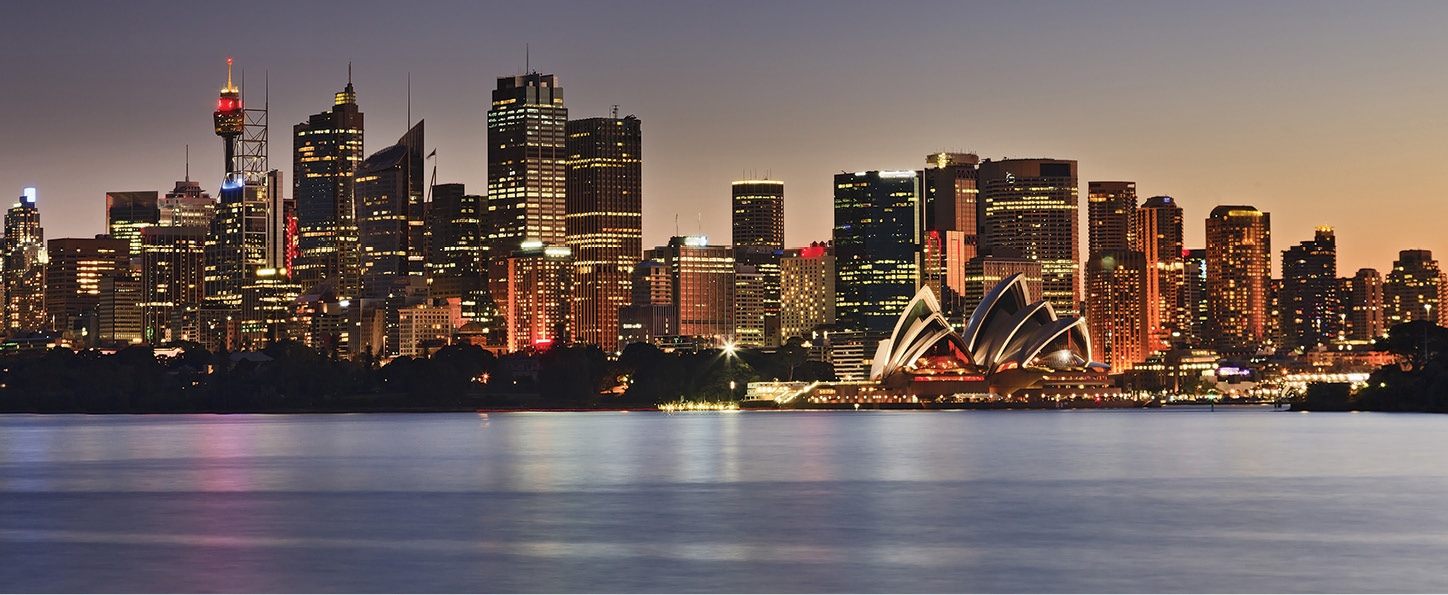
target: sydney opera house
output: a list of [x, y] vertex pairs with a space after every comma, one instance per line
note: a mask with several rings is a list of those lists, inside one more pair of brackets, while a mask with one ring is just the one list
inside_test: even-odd
[[1084, 318], [1058, 316], [1047, 301], [1029, 302], [1025, 278], [1018, 274], [1002, 281], [984, 296], [961, 333], [954, 329], [943, 314], [938, 300], [927, 286], [920, 289], [899, 317], [890, 336], [875, 349], [869, 380], [814, 383], [810, 384], [756, 383], [750, 387], [755, 399], [770, 399], [781, 405], [798, 406], [812, 404], [948, 404], [1017, 397], [1098, 397], [1119, 392], [1108, 388], [1108, 366], [1091, 361], [1091, 342]]

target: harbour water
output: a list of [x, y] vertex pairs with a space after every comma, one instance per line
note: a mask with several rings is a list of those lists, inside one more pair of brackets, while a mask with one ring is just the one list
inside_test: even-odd
[[1221, 407], [1144, 410], [875, 412], [831, 411], [682, 413], [623, 412], [369, 415], [0, 416], [0, 590], [150, 592], [716, 592], [1448, 592], [1448, 416], [1292, 412]]

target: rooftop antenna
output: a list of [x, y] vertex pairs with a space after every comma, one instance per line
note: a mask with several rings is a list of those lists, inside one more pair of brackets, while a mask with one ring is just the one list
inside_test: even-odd
[[613, 104], [611, 111], [611, 119], [618, 119], [619, 108], [619, 104]]
[[190, 183], [189, 172], [189, 144], [186, 144], [185, 149], [185, 181]]
[[352, 63], [349, 59], [348, 66], [348, 84], [351, 85], [352, 83]]
[[680, 237], [679, 226], [679, 216], [676, 212], [675, 219], [675, 237]]
[[702, 228], [702, 212], [697, 212], [698, 220], [698, 235], [703, 237]]
[[530, 45], [531, 44], [525, 43], [525, 74], [531, 74]]
[[407, 120], [405, 130], [410, 130], [411, 126], [411, 106], [410, 83], [410, 70], [407, 74]]

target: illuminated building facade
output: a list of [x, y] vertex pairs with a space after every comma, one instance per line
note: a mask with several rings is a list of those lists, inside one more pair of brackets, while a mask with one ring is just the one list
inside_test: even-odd
[[510, 352], [533, 348], [543, 348], [568, 340], [568, 298], [573, 266], [570, 251], [566, 246], [550, 245], [535, 241], [527, 241], [506, 260], [507, 301], [499, 306], [507, 326], [507, 347]]
[[205, 247], [206, 228], [193, 226], [162, 226], [143, 229], [141, 251], [139, 255], [142, 293], [140, 305], [142, 310], [143, 339], [153, 345], [180, 339], [169, 334], [172, 315], [179, 308], [194, 308], [200, 305], [204, 296], [205, 268]]
[[452, 311], [450, 307], [420, 304], [398, 309], [398, 355], [408, 357], [424, 357], [429, 353], [450, 344], [453, 336]]
[[1147, 293], [1149, 301], [1148, 322], [1151, 326], [1152, 350], [1163, 350], [1187, 339], [1188, 330], [1192, 325], [1188, 314], [1190, 307], [1186, 293], [1186, 271], [1184, 262], [1183, 223], [1182, 210], [1171, 196], [1156, 196], [1148, 199], [1136, 209], [1133, 227], [1135, 244], [1132, 249], [1142, 253], [1150, 270]]
[[3, 255], [4, 315], [6, 331], [36, 331], [45, 329], [48, 325], [45, 309], [44, 235], [37, 205], [37, 193], [34, 187], [26, 187], [18, 201], [6, 212], [4, 224]]
[[238, 178], [223, 183], [220, 194], [220, 203], [206, 239], [205, 252], [206, 257], [204, 294], [209, 309], [232, 311], [233, 316], [240, 316], [243, 288], [252, 278], [257, 270], [267, 268], [267, 219], [269, 204], [267, 186], [246, 183]]
[[653, 343], [656, 338], [678, 336], [678, 317], [673, 298], [673, 289], [668, 267], [659, 261], [646, 260], [635, 265], [631, 273], [630, 305], [620, 308], [619, 315], [618, 343], [621, 349], [632, 343]]
[[1134, 250], [1137, 244], [1134, 227], [1137, 205], [1136, 183], [1120, 181], [1093, 181], [1088, 183], [1088, 254], [1107, 251]]
[[357, 223], [360, 246], [361, 294], [369, 298], [385, 298], [404, 277], [424, 275], [425, 239], [423, 168], [424, 122], [419, 121], [396, 144], [378, 151], [361, 163], [356, 172], [354, 189], [357, 206]]
[[1369, 268], [1362, 268], [1353, 277], [1340, 280], [1341, 311], [1340, 315], [1344, 324], [1342, 332], [1345, 339], [1351, 341], [1372, 341], [1384, 335], [1385, 328], [1384, 313], [1384, 282], [1382, 276], [1376, 270]]
[[1270, 214], [1248, 206], [1224, 206], [1215, 207], [1206, 222], [1206, 296], [1208, 308], [1204, 339], [1222, 354], [1240, 354], [1254, 352], [1269, 342], [1270, 327], [1268, 302], [1271, 256], [1270, 233]]
[[596, 345], [608, 353], [619, 349], [619, 309], [629, 304], [631, 272], [642, 253], [642, 212], [641, 121], [633, 115], [622, 118], [591, 118], [569, 121], [566, 126], [567, 174], [565, 231], [574, 266], [570, 321], [574, 340], [579, 343]]
[[793, 337], [810, 337], [813, 330], [821, 325], [831, 325], [835, 323], [835, 258], [829, 246], [814, 243], [807, 247], [786, 251], [781, 262], [781, 294], [780, 307], [781, 337], [786, 340]]
[[464, 184], [440, 184], [432, 187], [431, 200], [427, 210], [427, 249], [426, 272], [431, 298], [458, 298], [463, 317], [488, 326], [491, 322], [492, 305], [487, 295], [485, 274], [487, 261], [486, 232], [483, 223], [486, 197], [466, 194]]
[[141, 300], [143, 291], [142, 282], [126, 269], [114, 275], [104, 276], [98, 280], [98, 298], [95, 310], [98, 343], [103, 346], [112, 346], [119, 347], [144, 341]]
[[1188, 345], [1196, 345], [1203, 344], [1209, 311], [1206, 288], [1207, 270], [1205, 249], [1185, 249], [1183, 253], [1183, 295], [1180, 301], [1184, 318], [1181, 325], [1181, 341]]
[[662, 264], [668, 272], [672, 302], [678, 316], [677, 335], [687, 337], [702, 337], [721, 343], [732, 339], [735, 331], [734, 311], [735, 264], [729, 247], [708, 244], [707, 238], [701, 236], [671, 237], [668, 245], [652, 250], [645, 256]]
[[736, 345], [755, 347], [764, 345], [766, 332], [765, 321], [765, 311], [767, 299], [767, 290], [764, 275], [758, 267], [735, 262], [734, 318], [735, 324], [733, 335]]
[[215, 216], [217, 206], [215, 199], [203, 191], [199, 183], [188, 180], [176, 181], [174, 189], [157, 200], [158, 214], [158, 226], [173, 227], [209, 227]]
[[1149, 314], [1153, 301], [1149, 293], [1149, 280], [1154, 272], [1141, 252], [1133, 250], [1107, 250], [1094, 252], [1087, 264], [1086, 287], [1086, 318], [1096, 348], [1095, 359], [1110, 365], [1114, 372], [1125, 371], [1142, 362], [1154, 351]]
[[769, 180], [740, 180], [731, 183], [732, 203], [732, 245], [736, 247], [759, 247], [779, 250], [783, 248], [784, 238], [784, 182]]
[[1077, 161], [1042, 159], [1008, 159], [999, 161], [986, 160], [979, 165], [978, 181], [983, 208], [982, 245], [1014, 248], [1027, 258], [1042, 264], [1042, 298], [1058, 307], [1063, 315], [1074, 316], [1078, 311], [1077, 277], [1080, 264], [1078, 221]]
[[566, 246], [567, 170], [567, 111], [557, 76], [531, 72], [525, 75], [498, 77], [487, 118], [488, 138], [488, 199], [490, 261], [489, 282], [492, 297], [501, 309], [510, 300], [506, 293], [511, 284], [506, 269], [512, 254], [527, 240], [554, 246]]
[[972, 313], [989, 290], [1014, 275], [1020, 273], [1028, 302], [1038, 300], [1042, 292], [1042, 266], [1039, 262], [1022, 257], [1018, 250], [1001, 247], [988, 247], [965, 264], [963, 275], [963, 290], [961, 296], [961, 310], [967, 313]]
[[1281, 305], [1280, 331], [1286, 347], [1308, 350], [1319, 345], [1326, 345], [1339, 338], [1343, 321], [1339, 316], [1340, 312], [1338, 290], [1339, 283], [1336, 274], [1336, 253], [1334, 233], [1332, 227], [1318, 227], [1313, 240], [1302, 242], [1282, 252], [1282, 287], [1278, 298]]
[[732, 205], [732, 240], [735, 261], [749, 286], [741, 296], [757, 295], [757, 299], [736, 301], [737, 342], [751, 346], [774, 346], [780, 344], [780, 264], [784, 242], [784, 183], [772, 180], [739, 180], [731, 183]]
[[47, 244], [48, 261], [45, 266], [46, 307], [56, 329], [70, 329], [74, 319], [94, 310], [102, 299], [101, 279], [129, 274], [130, 265], [129, 241], [122, 239], [99, 236], [94, 238], [67, 238], [50, 240]]
[[1384, 323], [1389, 329], [1398, 324], [1419, 320], [1432, 320], [1436, 322], [1443, 316], [1439, 307], [1442, 288], [1442, 271], [1429, 250], [1401, 250], [1391, 272], [1386, 277], [1383, 284], [1384, 312]]
[[346, 296], [355, 296], [360, 288], [357, 223], [355, 219], [354, 189], [355, 181], [354, 173], [363, 160], [364, 115], [359, 109], [354, 88], [350, 80], [343, 91], [336, 94], [331, 110], [309, 116], [308, 121], [293, 126], [293, 199], [297, 201], [298, 242], [299, 254], [293, 273], [299, 284], [309, 288], [327, 279], [337, 280], [337, 291]]
[[977, 168], [980, 160], [977, 155], [969, 153], [942, 153], [926, 155], [926, 168], [921, 173], [923, 198], [922, 203], [922, 219], [925, 230], [944, 231], [958, 231], [965, 234], [966, 252], [961, 255], [964, 260], [968, 260], [977, 254], [981, 202], [978, 201]]
[[899, 313], [915, 294], [919, 278], [920, 262], [919, 179], [914, 171], [868, 171], [837, 174], [834, 178], [834, 244], [836, 260], [836, 323], [845, 330], [870, 331], [889, 331]]
[[124, 240], [128, 243], [128, 251], [139, 254], [141, 233], [142, 229], [160, 224], [160, 216], [159, 193], [155, 191], [132, 191], [130, 192], [110, 192], [106, 193], [107, 213], [107, 234], [111, 237]]

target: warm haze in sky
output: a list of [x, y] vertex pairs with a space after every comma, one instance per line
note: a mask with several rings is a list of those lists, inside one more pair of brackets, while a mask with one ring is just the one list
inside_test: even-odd
[[1314, 226], [1333, 225], [1338, 237], [1339, 277], [1368, 266], [1386, 274], [1399, 249], [1426, 248], [1448, 259], [1443, 227], [1448, 191], [1438, 177], [1448, 162], [1448, 3], [1211, 2], [765, 2], [357, 2], [94, 2], [5, 4], [0, 56], [0, 199], [36, 185], [47, 239], [103, 233], [105, 191], [166, 190], [183, 177], [185, 145], [191, 145], [191, 176], [215, 195], [221, 174], [221, 141], [212, 132], [211, 115], [229, 56], [245, 71], [249, 104], [260, 102], [263, 72], [270, 81], [271, 165], [291, 174], [291, 126], [330, 106], [352, 63], [369, 153], [393, 143], [405, 130], [409, 73], [413, 118], [427, 120], [427, 144], [438, 151], [439, 182], [460, 182], [481, 195], [486, 181], [485, 117], [496, 76], [523, 73], [527, 44], [533, 70], [559, 75], [571, 118], [605, 116], [613, 104], [643, 121], [645, 247], [662, 244], [677, 228], [729, 243], [729, 181], [767, 174], [786, 183], [787, 241], [794, 246], [830, 237], [832, 175], [841, 171], [921, 168], [927, 152], [974, 151], [984, 157], [1047, 157], [1079, 160], [1082, 205], [1090, 180], [1136, 180], [1140, 197], [1170, 194], [1185, 208], [1188, 247], [1202, 247], [1205, 216], [1218, 204], [1249, 204], [1272, 213], [1274, 270], [1284, 248], [1312, 237]]

